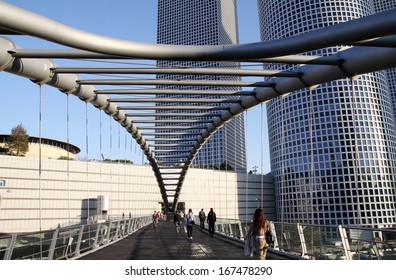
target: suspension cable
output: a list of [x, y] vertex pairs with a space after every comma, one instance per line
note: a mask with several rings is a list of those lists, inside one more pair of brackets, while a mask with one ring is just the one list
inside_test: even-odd
[[281, 221], [283, 224], [284, 220], [284, 148], [285, 142], [284, 135], [285, 137], [284, 124], [284, 101], [282, 96], [280, 96], [281, 114]]
[[[127, 132], [128, 131], [124, 130], [124, 177], [123, 187], [125, 193], [127, 178]], [[127, 203], [123, 203], [125, 209], [126, 204]], [[129, 190], [128, 193], [130, 194]], [[130, 210], [129, 208], [128, 210]], [[125, 198], [124, 199], [125, 201]]]
[[234, 198], [235, 205], [235, 209], [239, 210], [238, 211], [238, 216], [235, 218], [239, 219], [241, 218], [239, 209], [238, 200], [237, 195], [238, 197], [238, 185], [237, 162], [237, 134], [236, 129], [237, 125], [235, 121], [234, 123], [234, 160], [235, 178], [236, 176], [235, 181], [236, 194]]
[[103, 195], [103, 185], [102, 170], [104, 158], [102, 150], [102, 111], [103, 110], [99, 109], [99, 143], [100, 157], [98, 158], [102, 159], [100, 161], [100, 175], [99, 173], [100, 179], [100, 194]]
[[354, 136], [354, 150], [355, 148], [354, 157], [354, 162], [353, 160], [354, 165], [355, 175], [354, 174], [357, 203], [357, 224], [359, 225], [363, 224], [362, 223], [360, 208], [360, 197], [359, 190], [358, 179], [360, 172], [360, 164], [359, 147], [357, 139], [357, 133], [356, 128], [357, 130], [356, 124], [358, 120], [357, 121], [356, 110], [356, 97], [354, 81], [356, 80], [356, 77], [350, 77], [349, 82], [350, 80], [350, 84], [352, 95], [352, 112]]
[[[248, 186], [249, 180], [248, 178], [249, 174], [247, 165], [248, 159], [248, 155], [247, 148], [248, 150], [248, 145], [245, 146], [247, 146], [245, 149], [246, 164], [245, 177], [246, 175], [245, 182], [245, 220], [248, 221]], [[245, 114], [245, 142], [247, 145], [248, 141], [248, 112], [246, 109]]]
[[[217, 148], [218, 167], [218, 177], [217, 175], [218, 181], [218, 186], [217, 190], [218, 194], [218, 199], [217, 197], [219, 207], [220, 209], [221, 203], [221, 194], [220, 190], [221, 182], [221, 163], [222, 165], [221, 159], [221, 155], [220, 138], [220, 134], [217, 134], [216, 132], [217, 137], [214, 138], [217, 140], [217, 145], [215, 145]], [[221, 131], [221, 133], [224, 133], [224, 131]]]
[[66, 161], [67, 167], [67, 175], [68, 195], [68, 222], [70, 225], [71, 221], [71, 212], [70, 205], [71, 203], [70, 198], [71, 200], [70, 191], [70, 106], [69, 95], [67, 92], [66, 97], [66, 118], [67, 126], [66, 124], [67, 144], [67, 163]]
[[264, 144], [264, 132], [263, 125], [264, 127], [263, 119], [264, 121], [263, 108], [263, 103], [260, 104], [261, 114], [261, 131], [260, 135], [261, 141], [261, 151], [260, 155], [261, 159], [261, 178], [260, 197], [260, 208], [263, 209], [264, 207], [264, 202], [263, 204], [264, 196], [264, 192], [263, 179], [264, 173], [263, 175], [263, 170], [264, 160], [263, 162], [264, 154], [264, 148], [263, 150]]
[[[42, 85], [40, 82], [39, 87], [39, 232], [43, 231], [42, 230]], [[41, 232], [40, 235], [40, 261], [43, 257], [42, 255], [43, 249], [43, 240]]]
[[87, 198], [87, 221], [90, 221], [90, 201], [89, 182], [89, 166], [88, 161], [89, 155], [88, 128], [88, 102], [85, 102], [85, 123], [86, 127], [85, 130], [86, 136], [85, 134], [86, 156], [86, 178]]
[[[117, 169], [121, 168], [120, 167], [120, 157], [121, 139], [121, 125], [118, 124], [118, 140], [117, 163]], [[118, 206], [118, 214], [120, 214], [121, 199], [120, 198], [120, 183], [121, 185], [120, 179], [120, 175], [118, 175], [117, 178], [117, 196], [119, 208]]]
[[[132, 165], [134, 164], [133, 159], [133, 141], [131, 136], [130, 141], [130, 148], [131, 156], [130, 154], [131, 161], [131, 165], [129, 169], [130, 173], [129, 174], [130, 178], [128, 179], [131, 180], [133, 174], [132, 171], [133, 170]], [[130, 197], [129, 202], [130, 202], [129, 204], [130, 212], [132, 211], [132, 207], [133, 203], [132, 205], [131, 194], [131, 190], [130, 192]]]
[[215, 205], [214, 205], [216, 201], [214, 193], [215, 179], [215, 143], [214, 138], [215, 140], [215, 135], [212, 134], [210, 137], [212, 148], [210, 152], [211, 153], [212, 161], [211, 159], [212, 171], [212, 184], [211, 191], [213, 192], [212, 197], [212, 207], [215, 207]]
[[313, 192], [315, 185], [315, 163], [314, 159], [313, 138], [313, 95], [312, 88], [310, 87], [308, 88], [310, 104], [309, 109], [309, 122], [310, 142], [310, 154], [311, 152], [310, 159], [310, 183], [311, 181], [310, 188], [310, 197], [311, 217], [311, 223], [314, 224], [313, 209], [313, 197], [312, 199]]
[[110, 153], [110, 162], [112, 162], [113, 158], [112, 151], [113, 151], [112, 147], [113, 149], [113, 142], [112, 144], [113, 140], [112, 142], [113, 139], [112, 134], [113, 136], [112, 129], [112, 118], [109, 114], [109, 137]]
[[227, 129], [227, 123], [225, 123], [224, 128], [224, 132], [225, 136], [224, 139], [225, 145], [225, 149], [223, 150], [223, 154], [225, 166], [226, 188], [226, 195], [225, 206], [226, 210], [225, 212], [227, 219], [228, 217], [228, 162], [226, 156], [227, 158], [228, 153], [227, 138], [228, 140]]

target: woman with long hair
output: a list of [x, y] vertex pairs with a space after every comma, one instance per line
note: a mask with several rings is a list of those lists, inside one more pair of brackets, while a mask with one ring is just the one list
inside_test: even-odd
[[264, 211], [261, 209], [256, 209], [253, 219], [252, 223], [249, 228], [247, 235], [248, 238], [253, 237], [254, 237], [255, 251], [258, 255], [258, 259], [262, 260], [266, 260], [266, 256], [267, 250], [269, 246], [266, 241], [265, 236], [267, 232], [270, 232], [270, 226], [269, 221], [265, 218]]

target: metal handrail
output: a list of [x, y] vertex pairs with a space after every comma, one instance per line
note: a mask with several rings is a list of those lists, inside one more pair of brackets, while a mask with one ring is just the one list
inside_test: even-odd
[[[381, 260], [392, 259], [396, 259], [396, 230], [388, 228], [374, 228], [351, 226], [333, 226], [292, 223], [270, 222], [272, 234], [274, 242], [271, 246], [271, 252], [285, 255], [296, 256], [305, 259], [347, 260], [374, 259]], [[234, 238], [243, 242], [246, 235], [247, 229], [251, 222], [233, 219], [217, 219], [216, 226], [216, 230], [217, 234]]]
[[0, 235], [0, 259], [6, 260], [25, 259], [52, 260], [75, 259], [114, 243], [127, 236], [132, 234], [139, 229], [151, 223], [151, 216], [145, 216], [114, 220], [109, 220], [105, 222], [85, 224], [66, 227], [59, 227], [55, 229], [46, 231], [26, 233], [19, 233]]
[[[326, 226], [296, 223], [270, 222], [274, 242], [271, 246], [271, 252], [279, 255], [309, 259], [348, 260], [375, 259], [380, 260], [396, 259], [396, 230], [387, 228], [371, 228], [351, 226]], [[66, 259], [75, 259], [110, 245], [133, 233], [139, 229], [151, 223], [151, 216], [144, 216], [119, 219], [112, 219], [105, 222], [71, 226], [67, 227], [59, 227], [55, 229], [40, 232], [20, 233], [0, 235], [0, 259], [6, 260], [23, 259], [59, 260]], [[252, 221], [218, 218], [216, 222], [216, 234], [235, 239], [243, 243], [249, 226]], [[200, 224], [197, 219], [196, 224]]]

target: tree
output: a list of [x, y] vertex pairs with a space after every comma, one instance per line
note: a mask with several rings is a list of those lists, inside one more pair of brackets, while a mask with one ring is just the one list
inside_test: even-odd
[[6, 142], [5, 146], [9, 153], [12, 154], [21, 155], [25, 155], [27, 151], [28, 153], [29, 147], [29, 141], [28, 143], [29, 136], [26, 130], [21, 123], [11, 130], [11, 133]]
[[233, 167], [226, 161], [225, 160], [222, 164], [221, 162], [220, 169], [221, 170], [233, 171]]

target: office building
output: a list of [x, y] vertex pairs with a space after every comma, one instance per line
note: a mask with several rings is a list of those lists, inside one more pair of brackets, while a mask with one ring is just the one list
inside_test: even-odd
[[[267, 105], [267, 111], [272, 173], [275, 179], [277, 220], [287, 222], [303, 222], [324, 225], [354, 225], [380, 227], [392, 227], [396, 226], [395, 195], [395, 160], [396, 152], [395, 125], [391, 99], [385, 71], [363, 75], [352, 80], [346, 79], [320, 85], [314, 89], [304, 89], [270, 101]], [[258, 0], [261, 35], [263, 41], [288, 37], [373, 14], [374, 10], [373, 1], [342, 0], [290, 1]], [[312, 55], [330, 55], [338, 51], [341, 46], [306, 53]]]
[[[161, 211], [161, 196], [158, 190], [158, 186], [150, 166], [146, 165], [120, 164], [102, 161], [59, 160], [53, 157], [48, 158], [12, 156], [0, 154], [0, 235], [6, 233], [29, 232], [52, 229], [67, 226], [108, 219], [119, 219], [123, 216], [151, 216], [154, 210]], [[203, 208], [207, 211], [212, 206], [219, 217], [233, 219], [250, 219], [259, 202], [266, 211], [267, 219], [275, 220], [275, 212], [272, 176], [268, 175], [260, 176], [199, 169], [191, 169], [184, 185], [184, 190], [181, 199], [181, 205], [195, 210]], [[49, 151], [59, 149], [57, 140], [45, 141], [45, 150]], [[265, 193], [264, 201], [259, 201], [260, 191]], [[42, 165], [42, 170], [37, 169], [40, 161]]]
[[[395, 68], [391, 69], [385, 70], [388, 78], [389, 90], [395, 114], [395, 120], [396, 118], [396, 69]], [[376, 13], [378, 13], [393, 9], [396, 9], [396, 1], [392, 0], [374, 0], [374, 8]]]
[[[187, 45], [211, 45], [238, 44], [238, 39], [236, 9], [236, 0], [215, 0], [195, 1], [173, 0], [158, 0], [158, 24], [157, 43], [162, 44]], [[244, 117], [240, 115], [225, 125], [217, 132], [209, 138], [197, 155], [193, 163], [194, 166], [210, 168], [226, 162], [234, 169], [246, 169], [246, 162], [244, 132]], [[227, 67], [238, 68], [239, 64], [235, 62], [193, 62], [159, 61], [157, 66], [162, 67]], [[184, 75], [159, 75], [156, 77], [161, 79], [218, 80], [236, 80], [240, 78], [231, 77]], [[238, 88], [226, 87], [186, 86], [167, 86], [166, 88], [185, 90], [239, 90]], [[191, 116], [187, 116], [188, 111], [177, 110], [173, 113], [185, 113], [185, 116], [159, 116], [155, 118], [161, 120], [191, 119]], [[178, 159], [173, 157], [183, 152], [158, 152], [156, 155], [170, 155], [166, 162], [177, 163]], [[161, 135], [162, 140], [157, 140], [156, 144], [164, 144], [173, 142], [162, 139], [167, 136]], [[189, 96], [179, 95], [178, 98], [200, 98], [200, 95]], [[192, 129], [190, 134], [199, 134], [202, 129]], [[205, 106], [205, 104], [194, 103], [188, 105], [199, 106]], [[195, 110], [196, 113], [209, 113], [204, 110]], [[197, 120], [204, 120], [208, 117], [193, 117]], [[212, 96], [209, 98], [225, 98], [222, 96]], [[170, 122], [157, 125], [169, 126]], [[185, 140], [192, 138], [188, 135], [184, 135]], [[169, 97], [169, 95], [161, 95], [157, 97]], [[167, 105], [187, 105], [181, 103]], [[179, 124], [186, 126], [192, 126], [189, 124]], [[219, 111], [209, 111], [214, 114]], [[161, 128], [161, 132], [168, 132]], [[163, 111], [157, 110], [158, 114]]]

